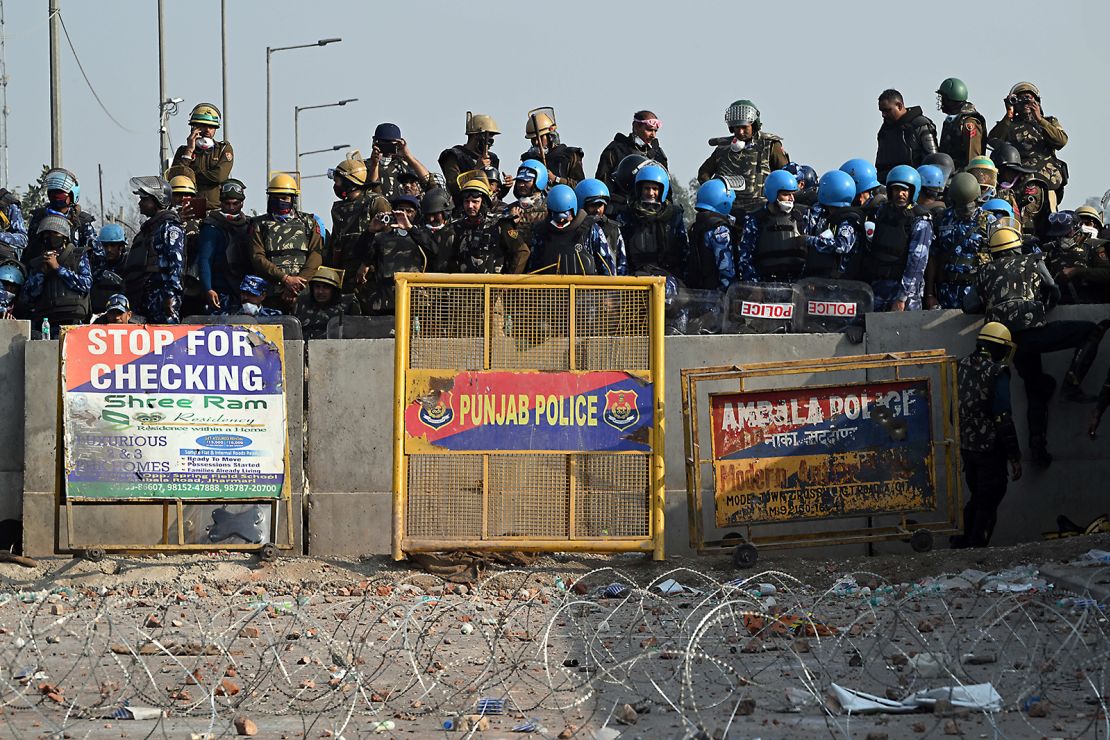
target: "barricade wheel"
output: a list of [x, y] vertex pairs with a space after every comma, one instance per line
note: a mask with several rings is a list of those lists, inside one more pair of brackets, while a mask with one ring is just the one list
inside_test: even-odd
[[277, 560], [280, 554], [277, 546], [271, 543], [267, 543], [260, 548], [259, 553], [259, 557], [262, 562], [273, 562]]
[[909, 540], [911, 547], [915, 552], [920, 553], [928, 552], [932, 550], [934, 546], [934, 538], [931, 531], [920, 529], [913, 532]]
[[749, 568], [757, 562], [758, 558], [758, 552], [756, 547], [749, 543], [742, 543], [733, 550], [732, 560], [734, 565], [738, 568]]
[[82, 556], [85, 559], [92, 562], [99, 562], [105, 559], [106, 553], [103, 548], [90, 548], [83, 551]]

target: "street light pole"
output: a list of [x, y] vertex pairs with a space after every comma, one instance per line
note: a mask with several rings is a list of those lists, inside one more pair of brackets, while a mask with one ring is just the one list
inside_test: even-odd
[[299, 106], [295, 107], [294, 123], [295, 157], [294, 161], [296, 169], [299, 175], [300, 169], [299, 160], [301, 155], [299, 148], [299, 115], [301, 111], [306, 110], [332, 107], [343, 106], [349, 103], [357, 102], [358, 98], [341, 100], [334, 103], [306, 106]]
[[342, 39], [338, 37], [321, 39], [314, 43], [280, 47], [266, 47], [266, 173], [265, 178], [268, 183], [271, 170], [271, 134], [272, 130], [271, 121], [272, 88], [271, 83], [271, 58], [274, 52], [289, 50], [308, 48], [340, 42]]
[[221, 26], [221, 56], [222, 78], [222, 119], [223, 137], [225, 141], [230, 140], [228, 129], [228, 96], [227, 73], [227, 50], [226, 27], [226, 0], [220, 0]]
[[51, 166], [57, 168], [63, 166], [60, 73], [59, 43], [60, 23], [58, 0], [49, 0], [49, 35], [51, 136]]
[[[166, 100], [165, 86], [166, 88], [164, 44], [164, 0], [158, 0], [157, 7], [158, 39], [159, 85], [159, 101], [160, 111]], [[168, 128], [166, 124], [166, 119], [162, 116], [160, 132], [160, 175], [169, 166], [169, 141]]]

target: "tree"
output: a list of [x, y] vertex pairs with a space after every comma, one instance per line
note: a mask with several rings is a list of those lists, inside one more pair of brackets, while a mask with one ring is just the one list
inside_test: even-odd
[[45, 205], [47, 199], [47, 195], [45, 185], [45, 178], [50, 169], [45, 163], [37, 179], [26, 187], [26, 194], [21, 197], [21, 202], [20, 207], [24, 214], [28, 215], [35, 209]]
[[676, 177], [671, 181], [672, 198], [675, 204], [683, 209], [684, 217], [688, 228], [693, 222], [695, 217], [694, 200], [692, 194], [697, 188], [698, 184], [696, 179], [690, 181], [689, 187], [683, 186]]

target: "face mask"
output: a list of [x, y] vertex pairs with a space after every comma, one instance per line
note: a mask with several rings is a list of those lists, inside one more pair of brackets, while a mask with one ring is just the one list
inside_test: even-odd
[[347, 189], [338, 184], [333, 184], [333, 192], [337, 197], [341, 199], [345, 199], [347, 195]]
[[783, 213], [788, 214], [791, 212], [794, 206], [794, 201], [776, 201], [778, 207]]
[[287, 215], [292, 211], [293, 207], [292, 202], [282, 201], [275, 197], [270, 197], [267, 204], [268, 210], [271, 214], [280, 215]]
[[738, 153], [743, 150], [746, 146], [746, 142], [734, 137], [730, 143], [730, 150], [734, 153]]
[[387, 167], [391, 164], [393, 157], [391, 156], [385, 156], [383, 155], [380, 159], [380, 165]]
[[442, 229], [447, 224], [443, 223], [445, 224], [440, 224], [436, 225], [428, 224], [426, 226], [429, 230], [434, 232]]
[[208, 151], [214, 148], [216, 142], [210, 137], [199, 137], [194, 144], [196, 148], [202, 151]]
[[64, 193], [61, 193], [57, 195], [51, 196], [49, 200], [50, 207], [56, 210], [61, 210], [69, 206], [68, 195]]
[[1081, 231], [1086, 234], [1090, 237], [1097, 237], [1098, 231], [1096, 227], [1089, 225], [1084, 224], [1080, 228]]
[[536, 196], [527, 196], [518, 198], [518, 202], [522, 207], [527, 208], [531, 208], [535, 204], [536, 200]]
[[259, 314], [260, 307], [258, 305], [251, 303], [244, 303], [242, 306], [242, 313], [251, 316]]

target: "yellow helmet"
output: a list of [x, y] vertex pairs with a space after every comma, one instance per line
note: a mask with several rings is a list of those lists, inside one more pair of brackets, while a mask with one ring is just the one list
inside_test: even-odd
[[1022, 238], [1020, 234], [1016, 229], [1004, 226], [994, 229], [989, 238], [989, 250], [992, 255], [1015, 249], [1019, 249], [1022, 245]]
[[550, 108], [542, 108], [530, 111], [526, 125], [526, 139], [532, 139], [538, 136], [548, 134], [556, 130], [556, 124], [553, 115], [554, 111]]
[[309, 282], [318, 282], [330, 285], [338, 289], [341, 288], [345, 271], [330, 267], [320, 266]]
[[466, 120], [465, 133], [468, 135], [482, 133], [501, 134], [493, 117], [487, 114], [474, 114], [468, 111]]
[[1017, 345], [1013, 342], [1011, 333], [1007, 327], [1003, 324], [998, 322], [986, 322], [978, 334], [977, 341], [983, 343], [987, 343], [999, 345], [1008, 348], [1009, 352], [1006, 359], [1008, 361], [1013, 355]]
[[286, 195], [299, 196], [300, 190], [299, 186], [295, 178], [291, 174], [279, 172], [273, 175], [269, 181], [266, 192], [272, 195]]
[[333, 169], [328, 172], [331, 177], [339, 176], [360, 188], [365, 187], [367, 179], [367, 169], [364, 160], [350, 158], [343, 160]]
[[458, 176], [456, 181], [461, 193], [465, 194], [468, 190], [476, 191], [491, 201], [493, 197], [493, 190], [484, 171], [475, 169], [464, 172]]
[[210, 126], [219, 128], [221, 124], [221, 114], [218, 108], [214, 105], [210, 103], [199, 103], [191, 110], [189, 121], [190, 125]]
[[172, 178], [169, 182], [172, 194], [197, 195], [197, 189], [192, 179], [184, 175], [179, 175]]
[[1075, 209], [1075, 213], [1077, 217], [1085, 217], [1090, 218], [1096, 221], [1101, 229], [1104, 225], [1104, 221], [1101, 213], [1095, 208], [1089, 205], [1084, 205]]

